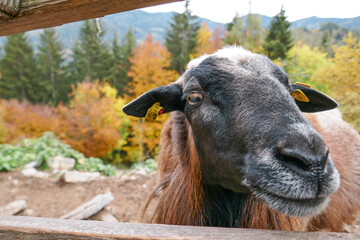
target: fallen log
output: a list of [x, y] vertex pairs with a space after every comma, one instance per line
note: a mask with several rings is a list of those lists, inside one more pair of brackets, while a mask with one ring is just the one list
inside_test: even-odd
[[23, 210], [27, 207], [27, 204], [25, 200], [18, 200], [11, 202], [4, 206], [0, 207], [0, 215], [13, 215], [18, 213]]
[[114, 199], [114, 198], [111, 192], [106, 193], [98, 195], [89, 201], [85, 203], [77, 208], [64, 215], [59, 218], [61, 219], [65, 219], [80, 220], [88, 218], [92, 216], [98, 212], [102, 209]]
[[98, 220], [106, 222], [118, 222], [117, 218], [116, 218], [109, 212], [105, 210], [103, 210], [99, 212], [95, 219], [95, 220], [99, 219]]
[[97, 179], [100, 177], [100, 173], [98, 172], [88, 172], [70, 171], [66, 171], [62, 176], [62, 178], [65, 182], [70, 183], [89, 182]]

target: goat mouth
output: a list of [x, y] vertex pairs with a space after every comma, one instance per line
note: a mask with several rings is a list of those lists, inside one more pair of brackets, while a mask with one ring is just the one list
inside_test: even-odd
[[254, 196], [266, 204], [270, 207], [286, 215], [290, 215], [298, 217], [314, 216], [320, 213], [325, 209], [329, 202], [329, 197], [318, 197], [302, 199], [300, 198], [289, 198], [275, 194], [275, 193], [267, 191], [266, 189], [256, 186], [249, 186]]

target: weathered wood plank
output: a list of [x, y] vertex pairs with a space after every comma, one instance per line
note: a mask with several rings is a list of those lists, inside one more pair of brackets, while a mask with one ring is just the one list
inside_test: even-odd
[[25, 31], [56, 26], [71, 22], [104, 16], [110, 14], [146, 7], [173, 2], [182, 1], [184, 0], [21, 0], [0, 0], [0, 36], [9, 35]]
[[225, 228], [180, 226], [153, 224], [129, 223], [115, 223], [92, 221], [70, 220], [40, 218], [9, 216], [0, 216], [0, 239], [23, 239], [28, 240], [59, 239], [148, 239], [221, 239], [258, 240], [262, 239], [275, 240], [325, 240], [346, 239], [353, 240], [360, 239], [360, 235], [345, 233], [305, 232], [307, 233], [279, 231], [248, 229]]

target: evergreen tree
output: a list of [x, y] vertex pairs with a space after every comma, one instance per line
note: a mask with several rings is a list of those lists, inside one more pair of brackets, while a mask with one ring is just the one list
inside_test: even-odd
[[329, 36], [329, 31], [325, 31], [322, 35], [320, 48], [322, 51], [327, 52], [330, 54], [331, 50], [330, 48], [329, 50], [329, 40], [330, 34]]
[[[227, 24], [228, 34], [224, 41], [227, 45], [232, 45], [236, 44], [237, 45], [242, 46], [247, 49], [254, 52], [262, 52], [263, 30], [261, 26], [261, 20], [260, 16], [249, 13], [246, 18], [239, 17], [237, 13], [236, 15], [231, 23]], [[244, 24], [244, 19], [246, 20]]]
[[77, 42], [73, 50], [73, 61], [71, 65], [73, 74], [75, 77], [75, 81], [92, 81], [98, 79], [101, 81], [109, 77], [110, 75], [110, 61], [111, 57], [108, 46], [102, 41], [105, 33], [103, 27], [99, 27], [97, 22], [94, 20], [86, 20], [80, 31], [80, 42]]
[[259, 15], [256, 15], [249, 13], [246, 18], [246, 23], [244, 31], [245, 31], [246, 35], [246, 40], [244, 46], [246, 48], [251, 51], [258, 52], [262, 51], [263, 33], [263, 29], [261, 25], [261, 19]]
[[185, 4], [185, 11], [181, 14], [175, 13], [170, 24], [170, 29], [166, 30], [165, 44], [168, 50], [171, 54], [171, 62], [170, 69], [176, 70], [177, 72], [181, 74], [185, 71], [185, 67], [188, 62], [190, 58], [190, 54], [194, 54], [197, 43], [197, 38], [196, 40], [197, 32], [200, 27], [200, 22], [196, 21], [197, 17], [192, 15], [189, 9], [189, 0], [187, 0]]
[[264, 42], [263, 47], [267, 56], [272, 59], [285, 59], [288, 51], [292, 46], [291, 32], [289, 28], [291, 24], [287, 19], [286, 21], [285, 10], [282, 8], [279, 14], [276, 15], [272, 20]]
[[47, 103], [51, 102], [56, 106], [60, 101], [65, 102], [68, 100], [68, 94], [71, 90], [70, 85], [70, 81], [67, 80], [68, 78], [66, 70], [67, 68], [64, 64], [65, 59], [62, 55], [63, 47], [61, 42], [56, 34], [55, 29], [45, 29], [43, 33], [40, 36], [40, 41], [38, 57], [39, 64], [38, 65], [38, 75], [39, 81], [42, 85], [45, 91], [43, 102]]
[[225, 39], [224, 40], [225, 44], [232, 45], [236, 44], [237, 45], [241, 46], [243, 41], [244, 41], [243, 32], [243, 18], [240, 18], [238, 14], [237, 12], [235, 16], [231, 22], [227, 24], [227, 29], [228, 33]]
[[112, 74], [110, 78], [114, 87], [118, 90], [118, 93], [121, 97], [125, 93], [125, 89], [130, 81], [130, 79], [127, 75], [131, 65], [129, 58], [133, 57], [132, 52], [136, 43], [134, 34], [131, 28], [130, 28], [127, 33], [123, 40], [120, 46], [117, 39], [116, 32], [114, 38], [112, 45], [112, 67], [111, 74]]
[[39, 102], [41, 99], [42, 90], [41, 90], [35, 75], [36, 71], [34, 71], [36, 65], [33, 48], [31, 46], [25, 33], [20, 33], [14, 35], [8, 36], [4, 48], [4, 56], [0, 63], [0, 71], [2, 74], [0, 81], [0, 97], [8, 99], [14, 98], [22, 101]]

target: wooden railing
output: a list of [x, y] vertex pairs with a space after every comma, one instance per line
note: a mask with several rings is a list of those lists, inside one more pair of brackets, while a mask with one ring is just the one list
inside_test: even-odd
[[9, 35], [25, 31], [56, 26], [66, 23], [104, 16], [110, 14], [146, 7], [167, 3], [174, 2], [183, 0], [0, 0], [0, 36]]
[[186, 226], [134, 223], [111, 223], [95, 221], [54, 219], [14, 216], [0, 216], [0, 239], [5, 240], [21, 239], [25, 240], [66, 239], [79, 239], [83, 240], [94, 239], [169, 239], [217, 239], [262, 240], [266, 239], [271, 240], [332, 240], [338, 239], [345, 240], [353, 240], [360, 239], [360, 235], [345, 233], [307, 232], [295, 232], [247, 229]]

